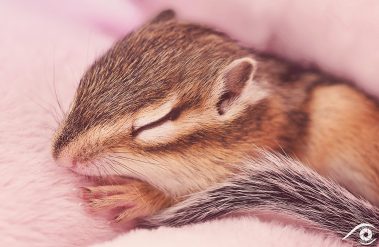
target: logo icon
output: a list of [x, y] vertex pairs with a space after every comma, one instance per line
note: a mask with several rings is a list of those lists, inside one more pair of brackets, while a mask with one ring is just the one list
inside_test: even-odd
[[377, 229], [371, 224], [367, 223], [361, 223], [352, 229], [343, 239], [344, 241], [356, 231], [359, 229], [359, 244], [367, 246], [373, 243], [378, 239], [374, 238], [373, 237], [373, 229]]

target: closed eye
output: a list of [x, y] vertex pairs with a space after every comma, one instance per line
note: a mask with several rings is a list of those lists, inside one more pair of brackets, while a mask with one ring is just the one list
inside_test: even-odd
[[182, 107], [175, 107], [168, 113], [162, 117], [157, 120], [154, 121], [146, 124], [142, 126], [137, 127], [133, 126], [132, 129], [131, 133], [132, 137], [136, 137], [138, 135], [143, 131], [155, 128], [162, 125], [167, 122], [170, 121], [174, 121], [178, 119], [179, 118], [182, 111]]

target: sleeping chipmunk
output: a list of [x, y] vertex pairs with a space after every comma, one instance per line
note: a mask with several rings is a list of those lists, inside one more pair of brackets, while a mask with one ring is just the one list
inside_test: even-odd
[[242, 165], [247, 157], [259, 158], [262, 148], [295, 157], [325, 177], [332, 179], [355, 195], [366, 199], [375, 205], [379, 205], [379, 143], [379, 107], [375, 101], [350, 84], [310, 69], [304, 69], [283, 60], [258, 53], [243, 47], [226, 35], [202, 26], [178, 21], [171, 12], [164, 12], [153, 20], [119, 41], [90, 67], [81, 79], [73, 102], [68, 113], [54, 136], [52, 154], [59, 164], [68, 167], [78, 174], [105, 178], [115, 176], [125, 177], [133, 179], [125, 184], [95, 186], [86, 188], [85, 195], [91, 208], [100, 209], [126, 205], [126, 209], [117, 216], [116, 221], [126, 221], [152, 215], [181, 201], [192, 193], [205, 190], [232, 177], [245, 169]]

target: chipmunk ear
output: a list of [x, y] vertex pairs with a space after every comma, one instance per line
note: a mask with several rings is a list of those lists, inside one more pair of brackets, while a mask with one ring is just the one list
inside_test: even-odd
[[220, 78], [222, 85], [222, 91], [221, 95], [217, 104], [217, 110], [220, 115], [225, 115], [231, 113], [237, 113], [241, 110], [245, 108], [247, 102], [249, 102], [249, 97], [251, 97], [251, 89], [253, 82], [254, 84], [253, 77], [257, 66], [255, 60], [249, 57], [245, 57], [234, 60], [230, 63], [223, 71]]
[[158, 23], [167, 21], [171, 20], [175, 18], [175, 12], [173, 10], [169, 9], [167, 10], [165, 10], [159, 13], [151, 22], [154, 23]]

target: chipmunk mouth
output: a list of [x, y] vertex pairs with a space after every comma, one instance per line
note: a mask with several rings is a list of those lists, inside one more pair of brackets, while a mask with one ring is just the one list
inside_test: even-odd
[[133, 176], [127, 175], [119, 175], [115, 170], [107, 168], [105, 164], [101, 164], [101, 162], [84, 162], [86, 163], [79, 162], [75, 162], [77, 163], [73, 166], [68, 167], [71, 171], [81, 176], [86, 180], [92, 184], [101, 185], [111, 185], [124, 184], [129, 182], [132, 180], [139, 180]]
[[117, 185], [122, 185], [130, 183], [132, 181], [138, 180], [140, 179], [131, 176], [117, 175], [103, 174], [81, 173], [83, 172], [72, 171], [81, 177], [81, 183], [86, 186], [96, 186]]
[[103, 186], [108, 185], [121, 185], [130, 183], [131, 181], [138, 180], [138, 179], [132, 177], [126, 176], [118, 176], [112, 175], [114, 176], [85, 176], [86, 180], [93, 185]]

